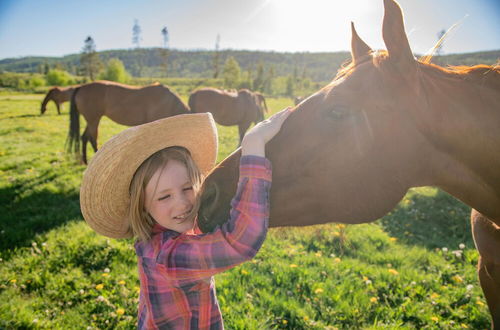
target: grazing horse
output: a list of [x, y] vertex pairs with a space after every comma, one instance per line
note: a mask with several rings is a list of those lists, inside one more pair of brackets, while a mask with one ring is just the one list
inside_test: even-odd
[[158, 83], [143, 87], [137, 87], [106, 81], [98, 81], [83, 85], [75, 89], [71, 100], [70, 117], [70, 126], [68, 138], [68, 149], [79, 155], [79, 143], [80, 135], [79, 114], [83, 115], [88, 124], [81, 138], [82, 142], [82, 160], [86, 165], [87, 161], [86, 145], [88, 141], [97, 152], [97, 139], [99, 122], [102, 116], [107, 116], [116, 123], [129, 126], [134, 126], [175, 115], [188, 113], [189, 110], [179, 97], [167, 87]]
[[79, 86], [73, 86], [64, 88], [58, 87], [54, 87], [49, 90], [41, 105], [41, 115], [45, 114], [47, 103], [52, 100], [56, 105], [58, 114], [61, 114], [60, 108], [61, 104], [70, 100], [75, 88]]
[[246, 131], [252, 122], [256, 123], [264, 119], [264, 111], [268, 111], [264, 98], [261, 94], [252, 92], [247, 89], [242, 89], [236, 92], [231, 92], [210, 88], [203, 88], [195, 91], [190, 95], [188, 104], [192, 112], [198, 113], [207, 112], [211, 112], [216, 122], [221, 125], [227, 126], [238, 125], [240, 139], [240, 143]]
[[[299, 104], [284, 123], [281, 130], [266, 146], [266, 153], [273, 165], [273, 183], [270, 195], [271, 201], [270, 226], [301, 226], [332, 222], [355, 224], [374, 221], [391, 211], [411, 187], [436, 186], [472, 207], [471, 221], [473, 237], [479, 253], [478, 275], [492, 318], [493, 328], [500, 328], [500, 68], [485, 65], [445, 68], [414, 58], [405, 32], [401, 7], [393, 0], [384, 0], [383, 38], [388, 51], [373, 51], [357, 34], [352, 24], [351, 63], [340, 71], [332, 82]], [[208, 231], [228, 218], [230, 201], [237, 187], [239, 158], [241, 154], [238, 150], [219, 164], [205, 180], [198, 219], [201, 230]]]

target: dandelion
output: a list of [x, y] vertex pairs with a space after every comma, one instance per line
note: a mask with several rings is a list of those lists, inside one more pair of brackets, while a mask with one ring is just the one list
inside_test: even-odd
[[478, 300], [477, 299], [476, 304], [479, 306], [484, 306], [484, 303], [482, 301]]
[[296, 268], [299, 267], [295, 264], [290, 264], [290, 268]]
[[247, 271], [243, 269], [242, 271], [241, 269], [241, 274], [244, 275], [248, 275], [249, 274], [248, 271]]
[[334, 236], [339, 237], [340, 236], [340, 232], [336, 231], [334, 232]]
[[126, 283], [124, 280], [120, 280], [118, 283], [118, 284], [123, 285], [127, 284]]
[[376, 303], [378, 300], [378, 298], [376, 297], [371, 297], [370, 300], [371, 303]]
[[286, 325], [288, 322], [287, 320], [283, 320], [282, 323]]
[[435, 322], [438, 322], [439, 318], [435, 316], [433, 316], [432, 318], [431, 316], [431, 320]]
[[473, 289], [473, 285], [471, 284], [470, 284], [466, 286], [466, 290], [469, 291], [471, 291]]
[[17, 281], [16, 279], [11, 279], [10, 282], [11, 283], [15, 284]]
[[337, 228], [342, 229], [346, 227], [346, 225], [344, 224], [337, 224]]
[[104, 285], [102, 284], [98, 284], [98, 286], [97, 284], [95, 288], [98, 290], [102, 290], [104, 287]]
[[390, 268], [392, 269], [388, 269], [388, 272], [394, 275], [399, 275], [399, 274], [397, 270]]
[[462, 283], [463, 281], [462, 277], [458, 276], [460, 275], [456, 275], [452, 277], [452, 280], [456, 282], [457, 283]]
[[430, 297], [432, 298], [430, 299], [435, 299], [439, 297], [440, 295], [439, 294], [434, 292], [435, 293], [432, 293]]
[[461, 243], [460, 242], [459, 247], [461, 250], [465, 249], [465, 244]]
[[463, 328], [467, 329], [469, 327], [467, 325], [462, 323], [461, 326], [461, 328]]
[[121, 316], [122, 315], [126, 312], [125, 311], [123, 308], [119, 308], [116, 310], [116, 314]]
[[316, 258], [317, 257], [321, 257], [322, 256], [322, 252], [320, 251], [319, 251], [315, 253]]
[[397, 238], [393, 237], [391, 237], [388, 239], [392, 242], [398, 241], [397, 240]]
[[341, 259], [337, 257], [337, 258], [334, 259], [334, 262], [339, 263], [341, 262]]
[[314, 292], [316, 294], [320, 294], [324, 292], [325, 291], [321, 288], [317, 288]]
[[107, 277], [110, 275], [108, 273], [104, 273], [103, 272], [102, 277]]

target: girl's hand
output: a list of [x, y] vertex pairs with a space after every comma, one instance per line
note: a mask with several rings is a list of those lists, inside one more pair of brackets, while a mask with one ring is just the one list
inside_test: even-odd
[[283, 110], [275, 114], [266, 120], [263, 121], [254, 126], [251, 130], [246, 133], [242, 141], [241, 148], [242, 146], [242, 155], [255, 155], [265, 157], [265, 145], [270, 140], [279, 132], [283, 123], [291, 112], [291, 107], [288, 107]]

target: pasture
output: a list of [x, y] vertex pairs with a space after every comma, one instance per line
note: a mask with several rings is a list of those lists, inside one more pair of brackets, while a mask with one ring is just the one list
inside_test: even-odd
[[[262, 249], [253, 261], [216, 276], [218, 296], [227, 329], [353, 329], [405, 328], [454, 329], [458, 328], [485, 329], [489, 327], [490, 317], [476, 275], [477, 254], [470, 234], [469, 209], [442, 191], [430, 187], [412, 189], [391, 213], [374, 223], [348, 226], [332, 224], [299, 228], [271, 229]], [[52, 102], [44, 116], [39, 115], [42, 95], [1, 91], [0, 99], [0, 328], [135, 329], [139, 285], [132, 242], [125, 240], [119, 241], [97, 236], [85, 223], [80, 215], [78, 193], [82, 174], [85, 168], [65, 153], [64, 146], [68, 130], [68, 106], [58, 115]], [[238, 144], [237, 128], [219, 126], [219, 161], [232, 152]], [[100, 126], [99, 145], [124, 128], [104, 117]], [[292, 104], [292, 100], [283, 98], [271, 99], [266, 100], [272, 113]]]

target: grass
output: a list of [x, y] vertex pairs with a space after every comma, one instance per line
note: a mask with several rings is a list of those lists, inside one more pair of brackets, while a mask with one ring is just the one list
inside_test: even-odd
[[[297, 228], [279, 228], [270, 230], [264, 246], [255, 259], [216, 277], [218, 294], [227, 329], [401, 329], [427, 328], [432, 329], [488, 329], [490, 319], [475, 271], [478, 256], [472, 241], [468, 219], [469, 209], [445, 193], [434, 188], [426, 187], [411, 190], [393, 211], [375, 223], [349, 226], [334, 224]], [[79, 208], [78, 192], [84, 166], [79, 165], [63, 151], [68, 128], [68, 104], [64, 108], [63, 115], [57, 115], [54, 104], [50, 104], [44, 117], [39, 115], [39, 108], [43, 95], [12, 93], [2, 90], [0, 94], [0, 328], [135, 329], [138, 289], [136, 261], [131, 241], [108, 239], [97, 235], [83, 222]], [[219, 161], [231, 153], [238, 144], [236, 127], [219, 127], [220, 141]], [[124, 128], [104, 118], [100, 126], [99, 144]], [[273, 112], [291, 104], [290, 99], [268, 99], [268, 104]]]

